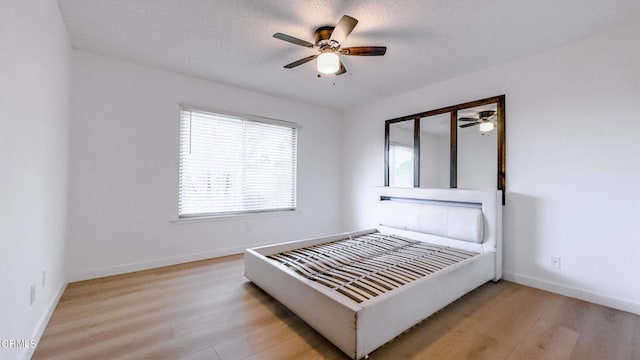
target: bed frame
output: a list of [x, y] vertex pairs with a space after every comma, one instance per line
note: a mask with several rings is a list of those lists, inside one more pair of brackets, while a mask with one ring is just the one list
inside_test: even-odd
[[[465, 294], [490, 280], [498, 281], [502, 274], [502, 212], [500, 191], [484, 191], [449, 189], [405, 189], [384, 187], [378, 189], [378, 228], [311, 239], [283, 243], [247, 249], [245, 253], [245, 276], [291, 310], [353, 359], [360, 359]], [[310, 247], [324, 246], [328, 243], [360, 236], [380, 236], [379, 235], [456, 249], [475, 255], [393, 289], [367, 299], [356, 299], [311, 279], [313, 276], [301, 276], [300, 271], [285, 265], [283, 260], [278, 261], [278, 254]]]

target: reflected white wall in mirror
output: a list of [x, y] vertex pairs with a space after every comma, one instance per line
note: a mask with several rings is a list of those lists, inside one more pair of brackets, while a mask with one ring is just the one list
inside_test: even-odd
[[414, 120], [409, 120], [390, 124], [389, 127], [389, 186], [394, 187], [413, 187], [414, 183]]
[[[457, 140], [457, 187], [463, 189], [471, 189], [494, 190], [497, 188], [497, 176], [498, 132], [496, 128], [490, 131], [484, 132], [480, 131], [480, 125], [470, 121], [458, 121]], [[463, 118], [478, 118], [481, 111], [497, 111], [497, 104], [491, 104], [462, 110], [458, 111], [458, 119]], [[487, 123], [491, 122], [496, 123], [496, 115], [492, 118], [481, 121]], [[460, 125], [472, 123], [476, 125], [461, 128]]]
[[450, 113], [421, 118], [420, 123], [420, 187], [431, 188], [450, 188]]

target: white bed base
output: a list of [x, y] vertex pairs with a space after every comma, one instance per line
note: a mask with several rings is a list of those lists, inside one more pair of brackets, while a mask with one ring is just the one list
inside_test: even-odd
[[[247, 249], [245, 253], [245, 276], [296, 314], [353, 359], [360, 359], [416, 324], [470, 291], [490, 280], [498, 281], [501, 277], [502, 219], [501, 196], [500, 191], [483, 191], [448, 189], [414, 189], [380, 188], [378, 192], [381, 201], [393, 201], [399, 199], [432, 203], [440, 205], [471, 207], [481, 207], [484, 221], [483, 241], [478, 244], [417, 232], [382, 226], [378, 230], [382, 233], [392, 234], [412, 239], [479, 252], [478, 256], [460, 262], [428, 276], [421, 278], [401, 287], [359, 303], [318, 283], [303, 277], [290, 268], [268, 258], [268, 255], [343, 239], [346, 234], [342, 234]], [[371, 233], [376, 229], [349, 233], [353, 236]]]

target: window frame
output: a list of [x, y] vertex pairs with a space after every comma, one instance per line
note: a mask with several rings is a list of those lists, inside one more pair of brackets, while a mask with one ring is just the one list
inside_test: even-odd
[[[255, 115], [216, 110], [188, 104], [180, 104], [178, 114], [178, 198], [177, 217], [176, 222], [196, 222], [201, 221], [261, 215], [266, 216], [286, 214], [291, 214], [299, 212], [298, 203], [298, 145], [300, 129], [303, 128], [298, 123]], [[295, 130], [293, 145], [295, 147], [293, 151], [294, 160], [293, 165], [294, 169], [293, 184], [293, 206], [284, 208], [273, 208], [237, 211], [215, 212], [209, 212], [182, 214], [180, 212], [180, 205], [182, 189], [182, 182], [180, 170], [182, 163], [180, 132], [182, 132], [182, 113], [188, 111], [192, 111], [249, 122], [259, 123], [284, 127]]]

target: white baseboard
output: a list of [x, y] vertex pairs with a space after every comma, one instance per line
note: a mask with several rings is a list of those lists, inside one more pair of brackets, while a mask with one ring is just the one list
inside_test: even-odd
[[582, 300], [609, 307], [632, 313], [640, 315], [640, 303], [625, 299], [622, 299], [603, 294], [545, 280], [515, 273], [503, 272], [503, 278], [506, 280], [532, 287]]
[[[45, 313], [42, 317], [31, 338], [39, 342], [58, 303], [68, 283], [64, 281], [59, 288], [56, 294], [51, 301]], [[28, 347], [25, 351], [23, 359], [31, 359], [36, 349]]]
[[144, 261], [95, 269], [76, 273], [68, 274], [69, 282], [74, 282], [127, 273], [174, 265], [213, 258], [243, 253], [246, 247], [235, 247], [190, 254]]

